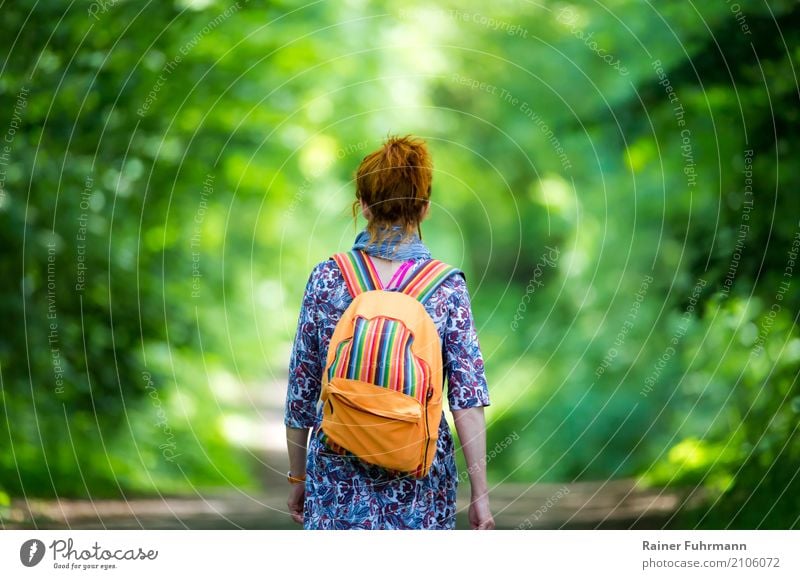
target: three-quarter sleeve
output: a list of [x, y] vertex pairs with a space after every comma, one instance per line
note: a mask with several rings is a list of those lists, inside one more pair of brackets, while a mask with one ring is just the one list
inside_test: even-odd
[[490, 404], [487, 381], [485, 375], [484, 362], [472, 314], [470, 299], [466, 283], [461, 275], [451, 277], [453, 289], [448, 306], [448, 316], [443, 337], [444, 368], [448, 381], [448, 401], [451, 410], [458, 410]]
[[318, 329], [317, 284], [319, 265], [312, 272], [305, 288], [290, 360], [284, 424], [296, 428], [313, 427], [316, 413], [316, 405], [321, 391], [322, 364], [320, 348], [320, 338]]

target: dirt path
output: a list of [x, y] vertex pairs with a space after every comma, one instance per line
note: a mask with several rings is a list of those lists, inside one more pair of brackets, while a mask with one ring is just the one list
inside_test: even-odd
[[[286, 469], [264, 471], [264, 491], [256, 494], [228, 492], [196, 498], [179, 498], [120, 500], [95, 500], [25, 501], [15, 500], [3, 526], [9, 528], [86, 529], [297, 529], [285, 513], [285, 481], [279, 473]], [[657, 489], [637, 490], [632, 480], [563, 484], [537, 484], [532, 487], [522, 484], [504, 484], [492, 490], [492, 506], [498, 528], [505, 529], [622, 529], [637, 528], [656, 529], [665, 528], [670, 517], [685, 495], [672, 490], [662, 492]], [[465, 509], [468, 504], [468, 488], [459, 491], [458, 528], [468, 528]], [[278, 466], [285, 458], [277, 456], [264, 457], [264, 463]], [[690, 504], [701, 497], [690, 497]]]
[[[261, 488], [255, 493], [232, 490], [203, 496], [122, 500], [14, 500], [11, 507], [0, 514], [0, 528], [99, 529], [297, 529], [286, 514], [285, 501], [286, 485], [284, 474], [288, 469], [284, 448], [282, 417], [285, 382], [275, 381], [262, 388], [254, 388], [242, 397], [235, 443], [251, 449]], [[676, 508], [688, 497], [688, 507], [703, 497], [673, 490], [638, 489], [632, 479], [560, 484], [503, 484], [491, 490], [492, 509], [499, 529], [593, 529], [664, 528]], [[460, 485], [458, 527], [467, 528], [468, 485]]]

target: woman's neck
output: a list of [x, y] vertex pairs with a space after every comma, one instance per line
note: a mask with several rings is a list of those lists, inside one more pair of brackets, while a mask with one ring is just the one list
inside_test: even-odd
[[427, 248], [415, 233], [403, 235], [404, 231], [396, 226], [388, 236], [384, 231], [380, 231], [379, 240], [371, 239], [367, 230], [360, 232], [352, 249], [363, 250], [374, 258], [382, 258], [389, 261], [402, 261], [419, 258], [431, 258], [430, 253]]

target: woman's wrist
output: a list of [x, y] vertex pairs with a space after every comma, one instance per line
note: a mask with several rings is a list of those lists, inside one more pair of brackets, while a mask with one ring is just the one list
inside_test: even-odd
[[301, 468], [292, 468], [291, 464], [290, 462], [290, 466], [289, 473], [293, 476], [299, 478], [305, 478], [306, 474], [306, 469], [304, 464]]
[[471, 501], [475, 502], [482, 499], [488, 499], [488, 489], [485, 484], [481, 485], [471, 486]]

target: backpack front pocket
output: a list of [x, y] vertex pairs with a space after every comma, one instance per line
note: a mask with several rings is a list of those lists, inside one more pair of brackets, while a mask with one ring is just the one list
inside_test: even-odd
[[413, 471], [420, 466], [420, 459], [428, 442], [425, 409], [415, 398], [399, 392], [357, 380], [334, 377], [327, 385], [323, 407], [322, 429], [332, 441], [368, 462], [390, 469], [402, 471]]
[[413, 353], [414, 334], [400, 321], [385, 317], [367, 318], [359, 316], [355, 318], [352, 337], [341, 341], [335, 347], [335, 354], [327, 370], [327, 379], [340, 378], [364, 382], [402, 393], [423, 402], [429, 393], [431, 370], [427, 363]]

